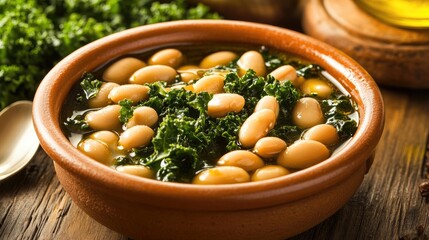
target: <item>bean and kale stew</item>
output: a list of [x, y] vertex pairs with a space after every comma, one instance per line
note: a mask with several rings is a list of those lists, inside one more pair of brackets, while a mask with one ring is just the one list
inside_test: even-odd
[[72, 90], [62, 110], [63, 129], [72, 143], [83, 153], [97, 161], [124, 173], [165, 181], [199, 184], [225, 184], [264, 180], [286, 175], [324, 161], [340, 146], [352, 137], [357, 128], [357, 112], [356, 105], [334, 80], [319, 66], [264, 47], [239, 47], [235, 46], [221, 47], [202, 45], [184, 46], [156, 49], [115, 59], [91, 73], [85, 73]]

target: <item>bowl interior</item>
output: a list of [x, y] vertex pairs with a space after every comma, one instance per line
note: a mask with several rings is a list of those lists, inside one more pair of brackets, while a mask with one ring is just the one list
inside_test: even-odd
[[[172, 207], [195, 209], [246, 209], [269, 206], [306, 197], [328, 188], [346, 178], [362, 165], [372, 153], [380, 137], [383, 126], [383, 103], [377, 86], [368, 73], [349, 57], [328, 45], [296, 32], [268, 25], [228, 20], [185, 20], [181, 21], [155, 24], [131, 29], [100, 39], [77, 50], [63, 60], [50, 71], [40, 85], [34, 100], [33, 117], [35, 126], [43, 148], [57, 164], [71, 173], [79, 176], [90, 184], [109, 187], [106, 192], [125, 193], [129, 199], [160, 205], [168, 203]], [[258, 182], [231, 185], [209, 186], [199, 186], [177, 183], [167, 183], [121, 174], [85, 156], [72, 146], [61, 130], [59, 121], [62, 105], [70, 90], [84, 72], [89, 72], [111, 60], [127, 53], [137, 52], [147, 48], [194, 43], [226, 43], [262, 45], [291, 54], [321, 66], [341, 84], [359, 106], [359, 126], [357, 132], [344, 148], [327, 160], [314, 166], [280, 178]]]

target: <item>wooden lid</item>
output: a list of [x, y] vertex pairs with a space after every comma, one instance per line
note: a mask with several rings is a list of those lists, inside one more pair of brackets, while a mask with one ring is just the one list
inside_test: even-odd
[[410, 29], [400, 28], [382, 22], [364, 11], [352, 0], [345, 0], [341, 1], [331, 0], [309, 0], [305, 6], [303, 16], [303, 28], [304, 32], [311, 36], [328, 43], [345, 52], [357, 61], [372, 75], [376, 82], [382, 85], [410, 88], [420, 88], [429, 89], [429, 45], [429, 30]]

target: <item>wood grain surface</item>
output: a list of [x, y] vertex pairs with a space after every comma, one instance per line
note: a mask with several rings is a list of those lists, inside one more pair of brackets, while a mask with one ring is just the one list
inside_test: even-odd
[[[424, 160], [428, 146], [427, 140], [429, 132], [429, 91], [406, 90], [381, 88], [385, 103], [386, 115], [385, 129], [381, 140], [377, 148], [374, 162], [362, 185], [348, 203], [334, 215], [315, 227], [293, 238], [293, 240], [320, 239], [429, 239], [429, 203], [420, 195], [418, 187], [426, 178], [426, 172]], [[40, 147], [32, 162], [24, 169], [10, 178], [0, 182], [0, 239], [92, 239], [115, 240], [128, 238], [105, 227], [89, 217], [72, 202], [68, 195], [62, 188], [55, 174], [52, 161]]]

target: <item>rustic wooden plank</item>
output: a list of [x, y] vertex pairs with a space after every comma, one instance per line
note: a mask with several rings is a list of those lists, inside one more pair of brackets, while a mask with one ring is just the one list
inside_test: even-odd
[[[429, 93], [425, 91], [407, 91], [392, 89], [382, 89], [386, 107], [386, 123], [384, 132], [378, 147], [373, 166], [365, 178], [363, 183], [356, 193], [346, 205], [335, 214], [317, 226], [293, 238], [293, 240], [312, 239], [428, 239], [429, 233], [429, 203], [425, 202], [418, 191], [418, 185], [424, 180], [423, 157], [425, 153], [426, 138], [429, 131]], [[109, 240], [126, 239], [128, 238], [107, 228], [93, 220], [74, 204], [62, 188], [54, 172], [52, 161], [40, 148], [33, 161], [23, 170], [11, 178], [0, 183], [0, 239], [104, 239]]]
[[48, 191], [51, 182], [55, 175], [50, 166], [51, 161], [40, 148], [32, 162], [24, 169], [12, 177], [0, 183], [0, 194], [1, 198], [0, 205], [0, 213], [3, 220], [0, 229], [0, 239], [31, 239], [37, 236], [37, 229], [32, 224], [40, 222], [45, 215], [44, 209], [51, 207], [43, 200], [45, 195], [50, 193]]
[[92, 239], [127, 239], [126, 237], [109, 229], [93, 220], [75, 205], [61, 186], [54, 172], [52, 161], [41, 148], [28, 166], [16, 175], [0, 184], [0, 239], [75, 239], [79, 238]]

